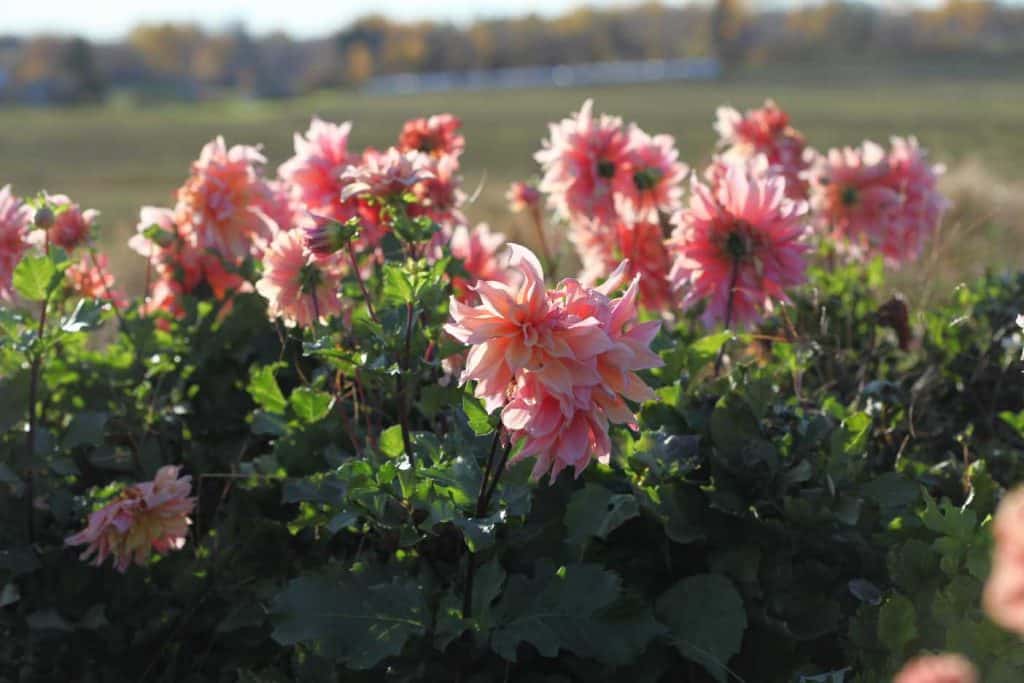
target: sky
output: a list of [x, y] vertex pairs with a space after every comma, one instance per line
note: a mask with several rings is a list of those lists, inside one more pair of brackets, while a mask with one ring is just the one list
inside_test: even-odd
[[[397, 18], [446, 20], [462, 23], [481, 17], [519, 15], [534, 12], [547, 15], [558, 14], [583, 4], [594, 6], [617, 6], [636, 4], [637, 0], [485, 0], [119, 0], [46, 0], [42, 2], [28, 2], [24, 0], [0, 0], [0, 34], [71, 33], [102, 41], [120, 38], [134, 25], [145, 22], [174, 21], [197, 22], [210, 29], [220, 28], [242, 20], [250, 31], [257, 33], [283, 30], [297, 37], [314, 37], [327, 35], [362, 15], [374, 12]], [[799, 4], [802, 0], [761, 0], [775, 6]], [[910, 4], [910, 0], [875, 0], [880, 3], [902, 6]], [[933, 4], [939, 0], [916, 0], [916, 4]], [[681, 0], [665, 4], [685, 4]]]

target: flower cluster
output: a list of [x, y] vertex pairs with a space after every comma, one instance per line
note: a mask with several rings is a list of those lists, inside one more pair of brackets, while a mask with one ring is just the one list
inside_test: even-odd
[[866, 142], [857, 148], [832, 149], [817, 161], [811, 174], [811, 201], [821, 230], [837, 239], [856, 254], [880, 254], [892, 265], [908, 262], [918, 257], [928, 239], [937, 228], [948, 203], [937, 188], [937, 180], [943, 171], [941, 166], [928, 164], [926, 155], [915, 139], [893, 137], [888, 151], [873, 142]]
[[191, 476], [179, 477], [180, 467], [166, 466], [159, 469], [152, 481], [139, 483], [129, 486], [113, 501], [90, 515], [87, 528], [65, 540], [66, 545], [86, 545], [81, 559], [93, 558], [93, 564], [98, 567], [110, 556], [117, 571], [124, 573], [133, 560], [137, 565], [144, 565], [153, 551], [162, 554], [184, 547], [190, 521], [189, 516], [195, 506], [195, 498], [189, 497], [191, 490]]
[[115, 279], [109, 268], [107, 254], [94, 254], [88, 253], [83, 255], [79, 261], [69, 266], [65, 274], [71, 289], [79, 295], [85, 297], [108, 301], [119, 309], [127, 306], [127, 297], [116, 288]]
[[542, 267], [534, 254], [524, 247], [511, 244], [509, 266], [522, 274], [517, 284], [480, 280], [473, 289], [481, 303], [469, 306], [453, 298], [450, 305], [451, 321], [444, 329], [457, 340], [470, 346], [461, 382], [476, 381], [475, 395], [483, 400], [488, 412], [502, 408], [502, 422], [511, 441], [524, 440], [519, 457], [536, 456], [533, 477], [538, 478], [549, 472], [552, 482], [565, 467], [572, 466], [578, 477], [594, 457], [605, 463], [610, 456], [609, 423], [632, 424], [636, 419], [624, 399], [639, 402], [653, 398], [653, 393], [635, 372], [660, 366], [662, 360], [648, 348], [660, 326], [658, 321], [636, 324], [638, 279], [634, 277], [623, 296], [613, 299], [609, 295], [627, 281], [627, 266], [620, 267], [601, 288], [590, 288], [571, 278], [552, 291], [546, 288]]

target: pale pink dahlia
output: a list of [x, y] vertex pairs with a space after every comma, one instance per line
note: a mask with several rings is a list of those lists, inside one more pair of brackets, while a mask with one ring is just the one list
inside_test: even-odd
[[47, 195], [46, 200], [48, 204], [53, 206], [55, 215], [51, 226], [45, 230], [34, 230], [30, 232], [28, 238], [30, 242], [42, 248], [46, 245], [59, 247], [69, 252], [73, 250], [87, 241], [99, 212], [91, 209], [83, 211], [77, 203], [72, 202], [70, 198], [65, 195]]
[[219, 137], [202, 148], [199, 159], [192, 164], [191, 175], [177, 192], [175, 220], [182, 229], [195, 233], [195, 243], [198, 248], [215, 250], [231, 263], [240, 263], [253, 252], [254, 243], [269, 238], [275, 226], [264, 211], [264, 207], [273, 200], [274, 193], [261, 174], [265, 158], [255, 147], [242, 145], [227, 147], [223, 138]]
[[86, 529], [66, 539], [66, 545], [88, 545], [80, 557], [85, 560], [94, 555], [93, 564], [98, 567], [109, 557], [113, 558], [115, 568], [124, 574], [132, 560], [140, 566], [145, 564], [153, 550], [161, 554], [184, 547], [190, 520], [188, 516], [195, 506], [195, 498], [189, 497], [191, 490], [191, 476], [179, 477], [180, 466], [164, 466], [158, 471], [153, 481], [134, 484], [125, 489], [115, 500], [90, 515]]
[[288, 326], [310, 326], [316, 321], [323, 323], [330, 317], [341, 312], [342, 306], [339, 294], [340, 276], [337, 271], [318, 262], [314, 254], [305, 247], [302, 230], [280, 231], [274, 238], [264, 256], [264, 269], [262, 277], [256, 284], [256, 289], [269, 303], [268, 312], [271, 318], [281, 317]]
[[514, 213], [520, 213], [526, 211], [535, 211], [539, 209], [541, 197], [541, 194], [535, 185], [522, 181], [516, 181], [511, 184], [506, 194], [506, 198], [510, 210]]
[[468, 296], [470, 287], [479, 281], [507, 281], [508, 274], [500, 262], [497, 253], [506, 240], [504, 234], [492, 232], [486, 223], [480, 223], [472, 231], [463, 225], [457, 226], [452, 233], [449, 243], [451, 254], [462, 262], [463, 267], [469, 276], [468, 280], [460, 277], [453, 280], [453, 288], [461, 301]]
[[350, 165], [341, 175], [343, 186], [341, 197], [343, 201], [353, 197], [367, 195], [382, 200], [394, 199], [410, 191], [417, 183], [433, 177], [433, 173], [429, 170], [429, 157], [417, 152], [403, 152], [393, 147], [382, 153], [367, 152], [359, 165]]
[[614, 200], [614, 186], [627, 176], [627, 149], [629, 139], [621, 118], [604, 115], [593, 117], [593, 100], [586, 100], [577, 115], [550, 126], [549, 138], [543, 141], [543, 148], [535, 154], [535, 159], [542, 165], [543, 175], [539, 189], [549, 196], [549, 204], [562, 217], [570, 220], [595, 219], [601, 222], [610, 222], [616, 215]]
[[1004, 628], [1024, 637], [1024, 488], [1018, 488], [1006, 495], [1000, 503], [993, 522], [992, 531], [995, 543], [991, 571], [984, 587], [982, 604], [990, 619]]
[[359, 163], [360, 156], [350, 152], [348, 144], [352, 123], [333, 124], [313, 117], [306, 135], [294, 134], [294, 155], [279, 167], [278, 175], [292, 187], [297, 200], [310, 212], [343, 221], [352, 216], [341, 209], [342, 174], [349, 166]]
[[949, 203], [937, 188], [938, 177], [945, 171], [943, 166], [930, 164], [927, 159], [927, 153], [920, 148], [916, 139], [893, 137], [888, 155], [889, 174], [884, 182], [898, 194], [899, 202], [890, 229], [878, 237], [879, 249], [889, 263], [896, 264], [912, 261], [920, 255], [926, 242], [936, 230]]
[[9, 185], [0, 188], [0, 299], [11, 296], [11, 282], [13, 271], [23, 254], [28, 248], [27, 233], [32, 211], [12, 194]]
[[966, 658], [956, 654], [941, 654], [921, 656], [908, 662], [894, 678], [892, 683], [978, 683], [979, 679], [976, 669]]
[[743, 166], [734, 166], [728, 170], [723, 181], [715, 192], [694, 180], [689, 207], [677, 214], [670, 246], [676, 258], [669, 278], [682, 294], [684, 308], [705, 300], [708, 304], [702, 319], [708, 327], [722, 320], [727, 327], [759, 320], [764, 310], [772, 310], [773, 302], [788, 300], [784, 289], [803, 283], [806, 277], [805, 246], [807, 206], [805, 202], [791, 200], [785, 196], [785, 181], [778, 176], [760, 179], [751, 176]]
[[397, 148], [404, 152], [418, 152], [437, 157], [448, 155], [457, 156], [461, 154], [465, 146], [465, 140], [460, 133], [461, 121], [455, 116], [446, 113], [423, 118], [412, 119], [405, 123], [400, 133]]
[[720, 136], [719, 145], [727, 157], [736, 160], [748, 159], [759, 154], [764, 155], [770, 165], [776, 167], [786, 179], [786, 195], [794, 199], [808, 199], [808, 185], [804, 176], [810, 165], [810, 161], [804, 137], [790, 125], [789, 116], [772, 101], [768, 99], [761, 108], [748, 110], [743, 114], [731, 107], [719, 107], [715, 129]]
[[674, 138], [669, 135], [649, 135], [634, 125], [630, 128], [623, 172], [616, 175], [614, 182], [615, 202], [618, 215], [625, 221], [659, 222], [659, 213], [670, 214], [681, 207], [682, 188], [681, 183], [689, 168], [679, 161]]

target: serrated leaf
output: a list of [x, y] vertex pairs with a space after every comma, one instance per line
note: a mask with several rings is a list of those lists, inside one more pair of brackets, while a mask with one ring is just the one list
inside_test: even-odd
[[889, 650], [901, 658], [906, 652], [907, 647], [918, 635], [918, 631], [916, 613], [913, 605], [909, 599], [899, 594], [895, 594], [882, 605], [879, 612], [877, 631], [878, 638]]
[[75, 333], [94, 329], [100, 324], [104, 303], [94, 299], [80, 299], [72, 313], [61, 321], [61, 329], [66, 332]]
[[257, 367], [250, 370], [250, 377], [247, 389], [254, 402], [270, 413], [284, 414], [288, 404], [277, 382], [275, 375], [276, 370], [283, 365], [275, 363], [274, 364]]
[[305, 387], [299, 387], [292, 392], [289, 397], [289, 403], [295, 415], [303, 422], [309, 424], [317, 422], [327, 416], [334, 404], [334, 397], [329, 393]]
[[592, 538], [606, 539], [609, 534], [627, 521], [638, 516], [639, 508], [634, 494], [614, 494], [603, 486], [589, 483], [581, 490], [575, 493], [567, 506], [564, 521], [567, 531], [566, 542], [573, 546], [582, 547]]
[[494, 428], [490, 421], [490, 417], [479, 400], [474, 397], [464, 394], [462, 400], [462, 406], [470, 427], [474, 433], [480, 436], [486, 435], [494, 431]]
[[684, 578], [658, 598], [656, 609], [659, 619], [667, 625], [674, 645], [683, 656], [702, 665], [719, 683], [724, 683], [729, 675], [728, 660], [739, 651], [747, 624], [747, 618], [742, 599], [732, 583], [726, 577], [716, 574], [704, 574]]
[[12, 283], [16, 291], [24, 298], [33, 301], [42, 301], [46, 299], [59, 279], [59, 272], [53, 260], [45, 255], [38, 255], [28, 254], [18, 263], [13, 272]]

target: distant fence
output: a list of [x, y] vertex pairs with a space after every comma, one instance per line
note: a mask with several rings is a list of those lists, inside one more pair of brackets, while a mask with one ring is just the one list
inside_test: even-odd
[[458, 90], [483, 90], [561, 87], [684, 80], [702, 81], [713, 80], [719, 77], [721, 70], [719, 62], [711, 57], [669, 60], [617, 61], [569, 65], [520, 67], [421, 73], [406, 73], [373, 77], [362, 88], [367, 92], [382, 94], [409, 94]]

